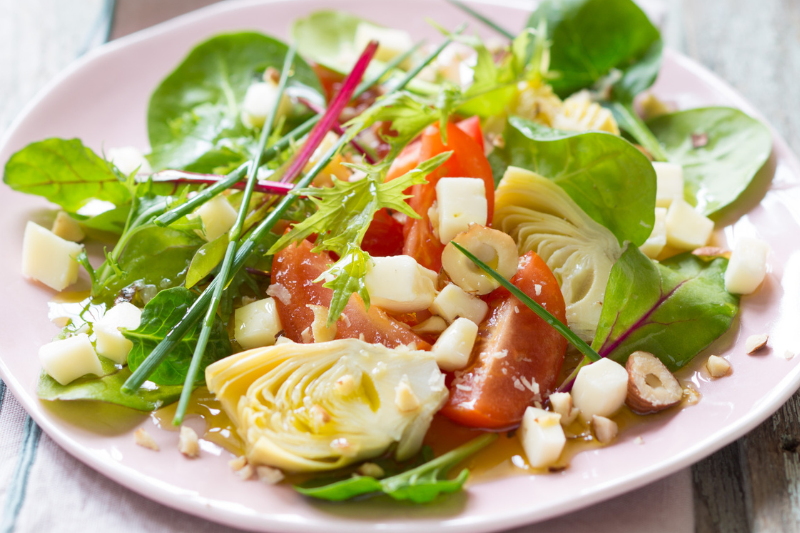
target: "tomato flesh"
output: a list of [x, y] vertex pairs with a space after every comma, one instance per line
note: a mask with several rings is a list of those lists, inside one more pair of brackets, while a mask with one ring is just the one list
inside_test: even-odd
[[[457, 373], [450, 386], [450, 398], [441, 413], [463, 426], [500, 430], [519, 425], [526, 408], [536, 400], [544, 400], [553, 392], [566, 353], [567, 341], [558, 332], [506, 290], [500, 287], [488, 295], [487, 302], [490, 306], [490, 316], [480, 325], [478, 336], [473, 352], [473, 363], [461, 373]], [[520, 258], [520, 268], [511, 281], [514, 285], [543, 306], [560, 321], [566, 323], [565, 303], [556, 279], [542, 259], [532, 251]]]
[[388, 213], [387, 209], [382, 209], [377, 211], [362, 241], [361, 248], [374, 257], [386, 257], [400, 255], [402, 254], [404, 242], [403, 233], [403, 225]]
[[[303, 343], [303, 331], [311, 327], [315, 317], [310, 305], [330, 306], [333, 291], [314, 281], [333, 263], [327, 254], [316, 254], [312, 252], [312, 245], [306, 240], [296, 246], [291, 245], [275, 255], [273, 261], [272, 282], [281, 286], [278, 295], [274, 298], [285, 336], [295, 342]], [[390, 317], [376, 306], [372, 306], [367, 310], [358, 295], [353, 295], [344, 310], [342, 318], [338, 319], [336, 339], [353, 338], [361, 338], [368, 343], [379, 343], [391, 348], [415, 342], [418, 349], [430, 349], [430, 345], [399, 322]]]

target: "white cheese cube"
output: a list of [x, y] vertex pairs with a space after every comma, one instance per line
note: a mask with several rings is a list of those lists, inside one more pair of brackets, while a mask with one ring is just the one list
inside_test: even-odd
[[124, 328], [131, 330], [138, 328], [141, 322], [141, 310], [133, 304], [126, 302], [121, 302], [110, 309], [97, 321], [93, 325], [93, 330], [96, 336], [96, 345], [98, 353], [120, 364], [124, 364], [132, 347], [132, 342], [123, 336], [118, 328]]
[[684, 199], [684, 185], [683, 170], [681, 166], [676, 164], [663, 162], [653, 162], [657, 180], [656, 206], [668, 208], [674, 199]]
[[62, 385], [66, 385], [78, 378], [88, 374], [103, 375], [102, 367], [89, 338], [86, 334], [82, 333], [69, 338], [52, 342], [43, 346], [39, 350], [39, 358], [43, 368], [47, 373]]
[[[257, 82], [250, 85], [247, 90], [242, 105], [242, 111], [241, 118], [243, 123], [250, 128], [261, 128], [264, 124], [269, 113], [273, 108], [278, 97], [278, 85], [271, 82]], [[288, 114], [291, 109], [291, 101], [288, 95], [284, 92], [277, 110], [275, 121], [279, 117]]]
[[360, 22], [356, 29], [354, 46], [359, 55], [371, 40], [375, 40], [379, 42], [379, 46], [374, 57], [376, 60], [387, 62], [410, 49], [413, 45], [413, 41], [409, 33], [401, 30], [376, 26], [365, 22]]
[[68, 241], [79, 242], [85, 238], [85, 234], [77, 220], [73, 219], [69, 214], [63, 211], [59, 211], [57, 215], [51, 230], [54, 234]]
[[755, 291], [765, 278], [767, 269], [767, 258], [769, 251], [769, 246], [762, 241], [749, 236], [738, 239], [730, 258], [725, 275], [725, 287], [728, 292], [736, 294], [750, 294]]
[[59, 292], [77, 281], [79, 266], [76, 258], [82, 250], [81, 245], [65, 240], [46, 229], [32, 222], [28, 222], [24, 234], [22, 272], [24, 276], [34, 279]]
[[574, 405], [579, 409], [581, 418], [588, 421], [595, 415], [606, 417], [613, 415], [623, 404], [627, 396], [628, 374], [625, 367], [609, 359], [603, 358], [582, 368], [578, 373], [571, 392]]
[[488, 305], [482, 300], [465, 292], [465, 291], [454, 284], [450, 283], [444, 288], [434, 300], [430, 308], [431, 312], [445, 319], [448, 323], [452, 324], [458, 317], [462, 317], [472, 321], [476, 324], [480, 324], [483, 320], [488, 312]]
[[208, 241], [212, 241], [229, 231], [234, 226], [237, 216], [237, 211], [230, 204], [224, 195], [220, 194], [215, 197], [197, 209], [195, 214], [200, 217], [203, 223], [205, 231], [205, 235], [199, 232], [197, 233]]
[[436, 186], [437, 208], [439, 219], [438, 227], [439, 237], [442, 244], [447, 244], [458, 234], [468, 230], [469, 225], [473, 223], [485, 226], [487, 222], [488, 210], [485, 187], [483, 180], [474, 178], [441, 178]]
[[655, 210], [655, 220], [653, 230], [649, 238], [640, 246], [640, 250], [648, 257], [654, 259], [659, 255], [665, 246], [667, 241], [667, 235], [666, 222], [667, 208], [657, 207]]
[[432, 348], [438, 366], [445, 371], [453, 371], [465, 368], [469, 362], [470, 356], [477, 337], [478, 327], [474, 322], [465, 318], [457, 318], [440, 336]]
[[676, 248], [687, 250], [692, 250], [704, 246], [708, 241], [714, 228], [714, 222], [698, 212], [684, 200], [675, 198], [668, 209], [665, 221], [667, 236], [667, 244]]
[[520, 438], [529, 464], [535, 468], [543, 468], [553, 465], [561, 455], [566, 442], [566, 438], [560, 422], [560, 415], [529, 406], [524, 414], [520, 429]]
[[368, 266], [365, 278], [365, 284], [369, 294], [371, 304], [388, 311], [401, 313], [419, 311], [430, 307], [437, 295], [436, 288], [438, 274], [420, 265], [410, 256], [403, 255], [391, 257], [374, 257]]
[[141, 150], [134, 147], [128, 146], [129, 147], [112, 148], [105, 154], [108, 160], [114, 164], [120, 172], [127, 176], [138, 169], [137, 174], [148, 174], [152, 173], [152, 169], [148, 161], [145, 157]]
[[275, 302], [273, 298], [265, 298], [251, 303], [235, 310], [234, 323], [234, 338], [244, 349], [275, 345], [276, 341], [276, 336], [283, 328], [278, 313]]

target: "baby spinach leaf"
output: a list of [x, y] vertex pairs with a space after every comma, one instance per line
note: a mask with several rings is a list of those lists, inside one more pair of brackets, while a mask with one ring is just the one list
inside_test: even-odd
[[114, 165], [98, 156], [78, 139], [67, 140], [58, 138], [51, 138], [33, 143], [12, 155], [5, 167], [4, 182], [16, 191], [42, 196], [59, 205], [66, 211], [74, 213], [93, 199], [108, 201], [119, 207], [130, 200], [130, 194]]
[[490, 444], [497, 438], [497, 434], [486, 433], [437, 458], [405, 472], [379, 480], [369, 476], [358, 476], [318, 487], [294, 486], [297, 491], [307, 496], [332, 501], [343, 501], [360, 495], [383, 492], [396, 500], [409, 500], [415, 503], [427, 503], [433, 501], [439, 494], [452, 493], [461, 489], [466, 481], [469, 473], [467, 469], [463, 469], [454, 480], [444, 478], [452, 468]]
[[[705, 215], [712, 215], [736, 200], [748, 186], [757, 172], [769, 158], [772, 146], [771, 134], [765, 125], [737, 109], [725, 107], [707, 107], [677, 112], [655, 118], [647, 123], [667, 153], [669, 161], [683, 166], [684, 172], [686, 199]], [[692, 135], [706, 135], [707, 144], [694, 148]]]
[[565, 97], [578, 90], [590, 87], [614, 69], [622, 71], [622, 77], [615, 89], [622, 95], [630, 97], [652, 84], [659, 70], [661, 51], [660, 34], [642, 10], [631, 0], [544, 0], [533, 13], [528, 22], [529, 27], [536, 28], [544, 21], [551, 44], [550, 68], [561, 75], [551, 83], [558, 96]]
[[518, 117], [511, 117], [504, 133], [505, 146], [494, 150], [490, 157], [496, 183], [500, 180], [508, 166], [515, 166], [531, 170], [555, 182], [593, 219], [608, 228], [620, 242], [630, 241], [638, 246], [650, 236], [654, 222], [656, 180], [653, 166], [643, 154], [631, 144], [618, 136], [602, 132], [575, 133], [555, 130]]
[[192, 258], [185, 280], [185, 286], [187, 289], [191, 288], [211, 273], [222, 261], [225, 255], [229, 241], [228, 234], [226, 233], [207, 243], [200, 247]]
[[[144, 308], [139, 328], [132, 330], [123, 330], [123, 335], [133, 342], [133, 347], [128, 356], [129, 367], [134, 371], [163, 339], [170, 330], [181, 321], [189, 308], [197, 300], [197, 295], [182, 287], [176, 287], [159, 292]], [[195, 324], [175, 347], [167, 358], [149, 378], [158, 385], [182, 385], [185, 379], [202, 324]], [[231, 347], [228, 334], [221, 320], [216, 317], [201, 365], [201, 371], [210, 364], [231, 354]]]
[[660, 263], [654, 263], [635, 246], [628, 246], [611, 271], [604, 300], [603, 310], [592, 347], [600, 354], [624, 364], [630, 354], [638, 350], [649, 352], [658, 357], [672, 371], [683, 367], [729, 328], [739, 309], [739, 298], [728, 293], [724, 286], [724, 274], [728, 260], [719, 257], [708, 262], [689, 253], [679, 255]]
[[60, 384], [44, 372], [40, 376], [37, 388], [37, 394], [40, 399], [47, 401], [72, 401], [79, 400], [104, 402], [123, 406], [142, 411], [153, 411], [178, 400], [183, 386], [146, 386], [141, 388], [133, 394], [125, 394], [121, 392], [121, 386], [131, 374], [130, 370], [126, 367], [99, 378], [87, 376], [65, 385]]
[[[247, 160], [256, 145], [255, 133], [245, 128], [240, 119], [240, 108], [248, 87], [270, 66], [281, 70], [288, 48], [284, 43], [257, 32], [240, 32], [215, 36], [195, 47], [181, 64], [160, 84], [151, 97], [148, 112], [148, 133], [152, 149], [151, 162], [155, 170], [166, 168], [187, 169], [198, 172], [211, 172], [216, 168], [237, 165]], [[309, 65], [299, 57], [295, 61], [291, 85], [321, 95], [319, 81]]]

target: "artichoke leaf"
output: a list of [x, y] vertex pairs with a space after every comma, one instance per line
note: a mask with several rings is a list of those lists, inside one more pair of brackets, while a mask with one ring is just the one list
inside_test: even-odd
[[431, 353], [402, 347], [393, 349], [352, 339], [312, 344], [283, 343], [240, 353], [217, 362], [206, 369], [206, 378], [210, 390], [214, 392], [245, 442], [247, 457], [251, 464], [272, 466], [293, 472], [317, 472], [334, 470], [381, 454], [396, 443], [395, 455], [398, 460], [408, 459], [418, 451], [433, 416], [448, 398], [443, 376]]
[[589, 217], [561, 187], [534, 172], [509, 166], [496, 190], [493, 226], [511, 235], [517, 244], [520, 255], [532, 251], [538, 254], [553, 272], [560, 285], [565, 300], [567, 320], [569, 328], [588, 343], [592, 341], [600, 318], [605, 290], [612, 267], [623, 252], [617, 239], [612, 232]]

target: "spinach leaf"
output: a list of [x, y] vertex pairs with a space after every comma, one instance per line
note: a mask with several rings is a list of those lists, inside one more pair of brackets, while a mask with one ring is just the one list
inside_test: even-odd
[[56, 138], [52, 138], [30, 144], [13, 155], [5, 165], [4, 182], [16, 191], [42, 196], [69, 212], [74, 213], [93, 199], [111, 202], [118, 207], [130, 201], [130, 193], [121, 179], [121, 175], [112, 164], [99, 157], [77, 139], [68, 140]]
[[660, 358], [669, 369], [673, 371], [683, 367], [729, 328], [739, 309], [739, 298], [728, 293], [724, 286], [724, 274], [728, 261], [720, 257], [708, 262], [689, 253], [679, 255], [660, 263], [654, 263], [635, 246], [628, 246], [611, 271], [605, 296], [603, 310], [592, 347], [601, 355], [624, 364], [630, 354], [638, 350], [647, 351]]
[[194, 255], [189, 266], [186, 276], [185, 282], [185, 286], [188, 290], [201, 281], [213, 271], [222, 261], [225, 255], [229, 241], [228, 234], [226, 233], [207, 243], [200, 247]]
[[[737, 109], [725, 107], [708, 107], [677, 112], [655, 118], [647, 124], [666, 151], [669, 161], [683, 166], [684, 171], [686, 199], [705, 215], [713, 215], [736, 200], [748, 186], [757, 172], [769, 158], [772, 146], [771, 134], [765, 125]], [[707, 143], [703, 146], [694, 148], [692, 135], [707, 135]]]
[[494, 150], [490, 156], [496, 183], [500, 180], [508, 166], [515, 166], [533, 171], [555, 182], [593, 219], [608, 228], [622, 244], [627, 240], [639, 246], [650, 236], [654, 222], [656, 180], [653, 166], [643, 154], [626, 140], [612, 134], [601, 132], [575, 133], [555, 130], [518, 117], [510, 117], [504, 134], [505, 146]]
[[358, 476], [318, 487], [294, 486], [297, 491], [307, 496], [332, 501], [343, 501], [360, 495], [383, 492], [396, 500], [409, 500], [415, 503], [427, 503], [433, 501], [439, 494], [452, 493], [461, 489], [466, 481], [469, 473], [467, 469], [463, 469], [454, 480], [444, 478], [452, 468], [491, 443], [497, 438], [497, 434], [486, 433], [437, 458], [405, 472], [379, 480], [369, 476]]
[[346, 73], [350, 71], [360, 51], [355, 51], [355, 38], [357, 27], [362, 23], [370, 23], [359, 17], [343, 11], [333, 10], [323, 10], [312, 13], [306, 18], [297, 19], [292, 27], [292, 38], [297, 42], [299, 54], [325, 67], [339, 73]]
[[616, 69], [622, 72], [622, 76], [614, 88], [618, 97], [623, 96], [625, 100], [652, 84], [659, 70], [661, 46], [660, 34], [639, 7], [631, 0], [544, 0], [533, 13], [528, 22], [529, 27], [536, 28], [544, 21], [552, 45], [550, 49], [550, 68], [561, 75], [551, 83], [558, 96], [565, 97], [578, 90], [590, 87]]
[[[128, 356], [128, 363], [133, 372], [163, 339], [170, 330], [181, 321], [188, 309], [197, 300], [197, 295], [182, 287], [176, 287], [159, 292], [144, 308], [139, 328], [132, 330], [122, 330], [124, 336], [133, 342], [133, 347]], [[199, 323], [193, 326], [151, 376], [150, 380], [159, 385], [182, 385], [186, 376], [201, 327]], [[221, 320], [217, 316], [201, 364], [201, 371], [210, 364], [231, 354], [232, 350], [227, 332]]]
[[[198, 172], [211, 172], [216, 168], [237, 165], [247, 160], [256, 145], [255, 133], [241, 123], [240, 108], [248, 87], [270, 66], [281, 70], [288, 48], [284, 43], [257, 32], [240, 32], [215, 36], [195, 47], [181, 64], [160, 84], [151, 97], [148, 112], [148, 133], [152, 149], [151, 162], [155, 170], [166, 168], [187, 169]], [[295, 60], [293, 77], [290, 86], [321, 95], [319, 81], [309, 65], [299, 57]]]
[[142, 411], [153, 411], [178, 400], [183, 386], [146, 386], [141, 388], [133, 394], [125, 394], [121, 392], [121, 386], [132, 373], [127, 367], [99, 378], [95, 377], [84, 377], [65, 385], [60, 384], [44, 372], [40, 376], [37, 388], [37, 394], [40, 399], [47, 401], [72, 401], [79, 400], [104, 402], [123, 406]]

